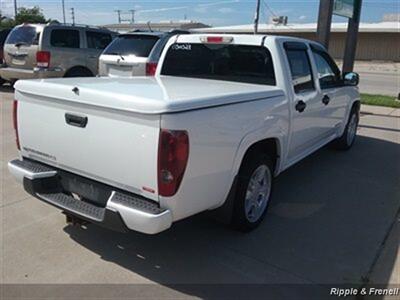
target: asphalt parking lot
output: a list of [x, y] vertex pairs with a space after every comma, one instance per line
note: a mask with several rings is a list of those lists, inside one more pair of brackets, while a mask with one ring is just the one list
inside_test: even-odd
[[43, 283], [62, 284], [68, 283], [79, 284], [139, 284], [145, 290], [147, 284], [157, 284], [157, 293], [182, 298], [189, 296], [204, 298], [201, 290], [191, 284], [266, 284], [349, 284], [360, 285], [370, 282], [386, 284], [391, 283], [400, 284], [399, 257], [400, 161], [400, 112], [383, 109], [366, 110], [362, 115], [358, 140], [351, 151], [341, 152], [324, 148], [282, 174], [276, 181], [273, 201], [268, 215], [259, 228], [248, 234], [235, 232], [201, 214], [177, 223], [169, 230], [155, 236], [149, 236], [136, 233], [121, 234], [90, 225], [85, 229], [66, 225], [64, 216], [56, 209], [27, 195], [7, 171], [7, 162], [17, 156], [11, 119], [11, 109], [13, 96], [11, 88], [3, 88], [0, 92], [1, 118], [1, 242], [1, 282], [8, 284]]

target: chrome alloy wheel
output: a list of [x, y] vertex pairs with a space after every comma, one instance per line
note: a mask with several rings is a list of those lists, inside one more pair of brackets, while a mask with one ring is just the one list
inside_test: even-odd
[[271, 190], [272, 178], [271, 173], [269, 169], [266, 165], [260, 165], [253, 173], [250, 178], [246, 192], [245, 199], [245, 215], [248, 221], [252, 223], [257, 222], [262, 215], [266, 208], [269, 200]]

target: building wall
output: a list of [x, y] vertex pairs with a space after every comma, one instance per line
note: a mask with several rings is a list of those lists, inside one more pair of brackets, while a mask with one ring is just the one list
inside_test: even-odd
[[[371, 60], [394, 61], [400, 61], [400, 33], [385, 33], [361, 32], [359, 35], [356, 56], [356, 60]], [[346, 32], [332, 32], [329, 50], [332, 56], [336, 59], [342, 59], [344, 54]], [[308, 39], [315, 40], [316, 36], [315, 33], [285, 33], [285, 35], [295, 36]]]

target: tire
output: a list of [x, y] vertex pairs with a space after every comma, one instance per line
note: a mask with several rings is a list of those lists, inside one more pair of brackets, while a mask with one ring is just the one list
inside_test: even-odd
[[93, 77], [93, 75], [91, 71], [85, 68], [73, 68], [66, 72], [67, 73], [63, 76], [67, 78], [74, 77]]
[[[265, 216], [270, 202], [273, 184], [273, 167], [272, 160], [266, 155], [258, 153], [255, 153], [246, 159], [240, 169], [238, 179], [236, 194], [234, 200], [234, 204], [231, 223], [232, 227], [243, 232], [247, 232], [257, 227], [261, 222]], [[251, 198], [251, 186], [253, 186], [253, 194], [255, 188], [259, 189]], [[260, 180], [264, 175], [263, 182], [265, 182], [266, 186], [262, 185]], [[263, 192], [265, 195], [263, 198]]]
[[354, 106], [351, 111], [344, 131], [341, 137], [340, 137], [334, 141], [333, 146], [338, 150], [349, 150], [353, 145], [355, 141], [357, 133], [357, 129], [359, 121], [359, 113], [358, 109]]

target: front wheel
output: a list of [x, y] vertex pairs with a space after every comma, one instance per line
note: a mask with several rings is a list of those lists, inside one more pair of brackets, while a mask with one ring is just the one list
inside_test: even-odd
[[237, 229], [241, 231], [250, 231], [260, 224], [266, 213], [270, 200], [272, 189], [273, 178], [272, 167], [272, 163], [268, 156], [264, 155], [256, 154], [244, 162], [239, 172], [238, 185], [237, 192], [235, 198], [232, 220], [232, 225]]
[[343, 135], [333, 142], [336, 149], [343, 150], [347, 150], [351, 148], [356, 138], [358, 124], [359, 122], [359, 113], [357, 108], [353, 107], [350, 113], [349, 118], [344, 131]]

